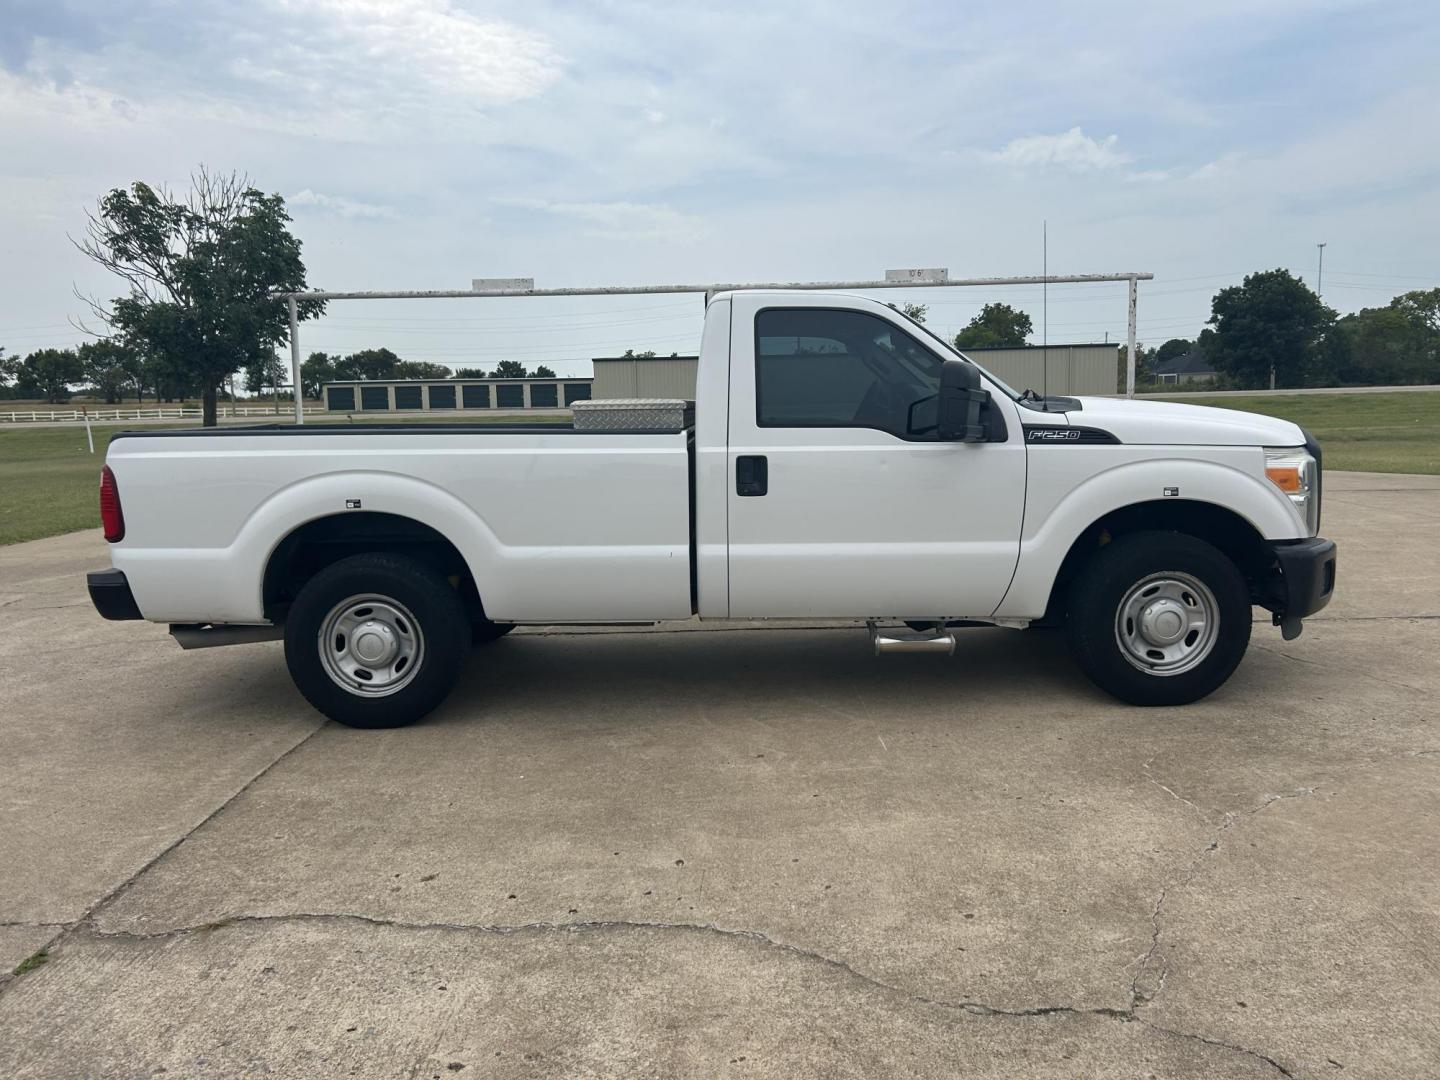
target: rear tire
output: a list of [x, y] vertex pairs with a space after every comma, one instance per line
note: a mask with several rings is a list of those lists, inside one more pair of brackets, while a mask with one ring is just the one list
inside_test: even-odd
[[397, 555], [377, 553], [348, 557], [325, 568], [303, 585], [285, 621], [285, 655], [293, 680], [306, 699], [325, 716], [350, 727], [372, 729], [404, 726], [421, 718], [445, 700], [457, 680], [471, 641], [471, 623], [461, 598], [441, 574], [420, 562]]
[[1125, 535], [1103, 546], [1080, 572], [1069, 589], [1066, 626], [1068, 644], [1079, 666], [1096, 685], [1126, 703], [1144, 706], [1182, 705], [1197, 701], [1221, 686], [1235, 670], [1249, 645], [1252, 617], [1248, 586], [1236, 566], [1214, 546], [1195, 537], [1177, 533], [1150, 531]]

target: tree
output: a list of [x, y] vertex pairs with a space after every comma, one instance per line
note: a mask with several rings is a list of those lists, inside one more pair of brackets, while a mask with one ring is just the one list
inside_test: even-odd
[[918, 323], [924, 323], [928, 312], [928, 305], [909, 303], [903, 303], [899, 309], [904, 315]]
[[622, 358], [643, 359], [653, 358], [657, 355], [654, 350], [647, 350], [638, 353], [632, 349], [627, 349]]
[[985, 304], [981, 311], [955, 336], [954, 343], [957, 349], [989, 347], [1023, 346], [1034, 328], [1029, 314], [1002, 303]]
[[533, 372], [533, 377], [538, 378], [557, 378], [556, 372], [546, 365], [538, 365]]
[[505, 360], [497, 364], [492, 377], [512, 379], [527, 377], [527, 371], [523, 363], [515, 360]]
[[287, 382], [288, 364], [272, 352], [268, 357], [259, 360], [246, 365], [245, 389], [252, 394], [261, 394], [268, 388], [275, 391], [278, 398], [278, 388]]
[[77, 351], [84, 377], [103, 398], [106, 404], [120, 404], [127, 388], [138, 384], [142, 369], [142, 360], [137, 351], [122, 339], [111, 337], [81, 345]]
[[1335, 313], [1321, 302], [1314, 292], [1283, 268], [1249, 274], [1241, 285], [1224, 288], [1214, 296], [1209, 324], [1215, 328], [1215, 349], [1210, 356], [1216, 367], [1237, 388], [1268, 387], [1273, 376], [1276, 387], [1295, 387], [1323, 382], [1329, 350], [1326, 339], [1335, 321]]
[[70, 399], [70, 384], [80, 382], [84, 377], [84, 369], [78, 356], [73, 350], [48, 348], [32, 352], [24, 360], [19, 373], [19, 385], [43, 396], [48, 404], [63, 404]]
[[318, 399], [322, 396], [324, 384], [337, 379], [336, 366], [340, 358], [323, 352], [313, 352], [302, 362], [301, 369], [302, 392], [304, 396], [313, 399]]
[[1152, 366], [1162, 364], [1185, 355], [1195, 347], [1195, 343], [1189, 339], [1173, 338], [1168, 340], [1154, 350], [1150, 358]]
[[8, 384], [18, 376], [20, 369], [20, 361], [17, 355], [7, 355], [4, 347], [0, 345], [0, 398], [11, 397], [15, 392]]
[[393, 377], [404, 379], [424, 379], [429, 380], [448, 379], [452, 373], [449, 368], [441, 364], [431, 362], [411, 361], [401, 361], [396, 366]]
[[1427, 383], [1440, 378], [1440, 367], [1437, 363], [1437, 332], [1430, 330], [1424, 318], [1414, 316], [1398, 298], [1385, 308], [1368, 308], [1340, 319], [1337, 324], [1338, 336], [1344, 341], [1337, 372], [1341, 382], [1353, 385], [1374, 385]]
[[395, 378], [396, 367], [403, 361], [396, 354], [387, 348], [362, 350], [348, 355], [335, 363], [336, 377], [343, 381], [360, 380], [374, 380]]
[[450, 377], [454, 379], [483, 379], [489, 377], [483, 368], [465, 367], [455, 368]]
[[[129, 293], [112, 301], [108, 310], [92, 300], [92, 307], [108, 324], [170, 370], [198, 384], [203, 398], [205, 426], [214, 426], [219, 383], [245, 365], [262, 362], [289, 337], [287, 305], [273, 294], [307, 288], [300, 243], [288, 230], [290, 219], [280, 195], [266, 195], [237, 174], [213, 175], [202, 167], [192, 176], [190, 194], [182, 201], [165, 188], [138, 182], [105, 195], [89, 218], [85, 237], [74, 243], [85, 255], [123, 280]], [[302, 319], [322, 311], [322, 303], [307, 301], [299, 305]]]
[[1391, 302], [1390, 307], [1397, 309], [1414, 322], [1435, 334], [1440, 335], [1440, 287], [1435, 289], [1411, 291], [1395, 297]]

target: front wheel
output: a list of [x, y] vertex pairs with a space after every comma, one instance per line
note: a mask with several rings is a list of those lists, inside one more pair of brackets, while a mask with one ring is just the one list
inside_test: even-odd
[[1147, 706], [1186, 704], [1203, 698], [1228, 680], [1244, 655], [1251, 634], [1251, 607], [1247, 585], [1234, 563], [1209, 543], [1183, 534], [1153, 531], [1126, 535], [1103, 546], [1073, 582], [1069, 593], [1066, 624], [1069, 646], [1080, 667], [1095, 684], [1126, 703]]
[[355, 728], [390, 728], [415, 722], [440, 704], [453, 688], [470, 645], [470, 622], [461, 598], [441, 574], [419, 562], [396, 555], [379, 553], [351, 556], [324, 568], [303, 586], [290, 609], [285, 624], [285, 655], [293, 680], [309, 702], [328, 718]]

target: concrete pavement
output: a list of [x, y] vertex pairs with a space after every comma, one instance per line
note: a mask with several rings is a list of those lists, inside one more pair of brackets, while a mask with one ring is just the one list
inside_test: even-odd
[[517, 633], [480, 652], [453, 700], [420, 727], [363, 733], [321, 723], [290, 686], [277, 644], [181, 654], [159, 626], [103, 623], [87, 606], [82, 571], [104, 563], [103, 545], [89, 533], [0, 549], [0, 601], [13, 631], [0, 639], [0, 814], [0, 949], [5, 970], [46, 946], [47, 962], [0, 985], [0, 1074], [7, 1076], [493, 1076], [1367, 1076], [1426, 1075], [1440, 1058], [1440, 860], [1436, 860], [1440, 588], [1432, 538], [1440, 516], [1440, 478], [1329, 473], [1323, 531], [1342, 545], [1339, 597], [1294, 643], [1260, 624], [1250, 656], [1223, 691], [1185, 710], [1132, 710], [1098, 694], [1071, 668], [1056, 634], [967, 630], [955, 658], [871, 658], [861, 630], [737, 627], [687, 633]]

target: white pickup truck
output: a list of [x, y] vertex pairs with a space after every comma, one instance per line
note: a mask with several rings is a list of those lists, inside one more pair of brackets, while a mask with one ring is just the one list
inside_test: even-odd
[[1268, 610], [1287, 638], [1332, 596], [1336, 545], [1320, 537], [1320, 447], [1296, 424], [1260, 415], [1167, 403], [1019, 395], [896, 309], [865, 298], [792, 291], [738, 291], [716, 295], [707, 307], [693, 415], [657, 403], [651, 428], [625, 430], [626, 406], [595, 401], [575, 424], [316, 425], [121, 432], [110, 442], [100, 501], [114, 569], [89, 574], [90, 597], [105, 618], [165, 621], [184, 646], [284, 638], [287, 663], [300, 692], [323, 714], [354, 727], [393, 727], [421, 718], [450, 692], [470, 648], [524, 624], [647, 623], [691, 619], [866, 619], [876, 651], [953, 651], [957, 627], [1063, 625], [1077, 663], [1101, 689], [1139, 706], [1188, 704], [1218, 688], [1240, 663], [1251, 636], [1253, 604]]

